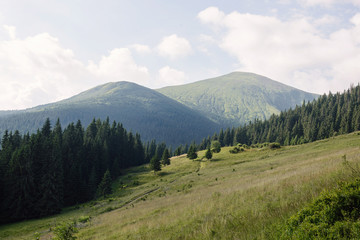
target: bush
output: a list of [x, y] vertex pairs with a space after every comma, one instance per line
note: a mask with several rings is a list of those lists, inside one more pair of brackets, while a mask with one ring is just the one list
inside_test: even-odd
[[344, 184], [342, 184], [337, 188], [331, 191], [325, 191], [312, 203], [297, 213], [288, 220], [282, 232], [281, 239], [360, 239], [360, 180], [358, 179], [353, 182]]
[[55, 237], [52, 239], [59, 240], [73, 240], [77, 238], [72, 234], [79, 232], [75, 226], [75, 222], [68, 222], [66, 223], [62, 223], [62, 224], [57, 226], [54, 230]]
[[270, 149], [276, 149], [281, 148], [281, 147], [280, 143], [274, 142], [275, 143], [270, 143], [269, 146]]
[[229, 150], [230, 153], [233, 154], [234, 154], [245, 151], [246, 150], [242, 147], [237, 147], [239, 146], [235, 147], [234, 148]]
[[250, 149], [250, 147], [248, 145], [244, 144], [241, 146], [245, 149]]
[[79, 216], [78, 222], [85, 223], [90, 221], [91, 217], [89, 216], [81, 216], [80, 218]]

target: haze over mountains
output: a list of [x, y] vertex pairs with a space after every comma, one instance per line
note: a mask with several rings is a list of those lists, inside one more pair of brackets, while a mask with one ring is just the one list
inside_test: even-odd
[[80, 119], [85, 127], [95, 118], [115, 120], [122, 123], [126, 129], [140, 133], [143, 141], [155, 139], [159, 142], [165, 141], [168, 145], [176, 146], [180, 144], [190, 143], [192, 140], [199, 141], [206, 136], [211, 135], [222, 127], [238, 126], [255, 119], [264, 119], [283, 110], [295, 107], [304, 101], [310, 101], [318, 96], [293, 88], [256, 74], [235, 72], [226, 75], [189, 84], [163, 88], [155, 91], [130, 82], [123, 82], [109, 83], [96, 87], [65, 100], [24, 110], [14, 111], [0, 111], [0, 135], [6, 130], [18, 130], [22, 133], [34, 132], [42, 126], [47, 116], [54, 123], [59, 117], [63, 127]]

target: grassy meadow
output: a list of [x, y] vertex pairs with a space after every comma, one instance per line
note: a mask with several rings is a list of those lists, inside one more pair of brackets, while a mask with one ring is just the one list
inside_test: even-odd
[[59, 215], [45, 218], [0, 226], [0, 239], [34, 239], [34, 233], [38, 232], [42, 239], [50, 239], [55, 225], [63, 221], [77, 220], [83, 216], [91, 217], [90, 221], [78, 224], [77, 239], [277, 239], [280, 227], [288, 217], [295, 213], [314, 198], [324, 189], [332, 189], [339, 181], [351, 179], [351, 172], [343, 163], [344, 155], [351, 164], [360, 163], [360, 137], [359, 132], [302, 145], [284, 147], [274, 150], [268, 148], [252, 149], [236, 154], [229, 154], [230, 147], [222, 148], [221, 152], [213, 155], [213, 159], [209, 161], [203, 158], [205, 151], [199, 153], [199, 159], [192, 161], [183, 156], [171, 158], [171, 165], [164, 167], [157, 175], [150, 171], [146, 165], [127, 170], [113, 185], [114, 192], [109, 198], [90, 202], [66, 209]]

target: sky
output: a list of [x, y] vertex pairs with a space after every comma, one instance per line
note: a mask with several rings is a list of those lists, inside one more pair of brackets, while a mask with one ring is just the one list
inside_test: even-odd
[[154, 89], [162, 87], [183, 84], [223, 75], [235, 71], [253, 72], [302, 90], [314, 93], [342, 92], [360, 81], [360, 0], [197, 0], [169, 1], [164, 0], [0, 0], [0, 110], [23, 109], [64, 99], [101, 84], [119, 81], [130, 81]]

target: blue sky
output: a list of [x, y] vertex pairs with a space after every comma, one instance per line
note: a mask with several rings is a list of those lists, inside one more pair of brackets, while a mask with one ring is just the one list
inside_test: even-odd
[[318, 0], [238, 1], [174, 1], [156, 0], [138, 1], [104, 0], [100, 1], [88, 0], [1, 0], [0, 8], [0, 109], [21, 109], [63, 99], [100, 84], [117, 81], [131, 81], [152, 88], [181, 84], [218, 76], [234, 71], [248, 71], [263, 75], [288, 85], [307, 91], [318, 93], [342, 91], [359, 81], [360, 69], [360, 0]]

